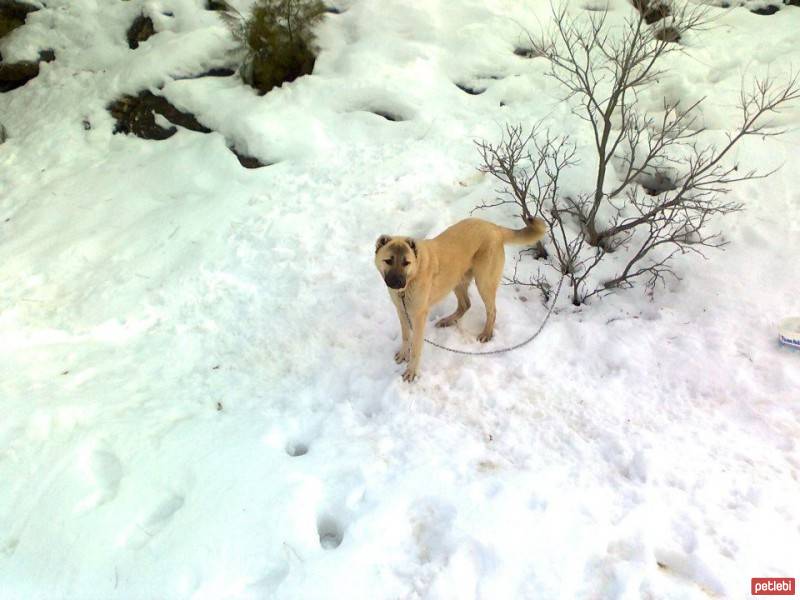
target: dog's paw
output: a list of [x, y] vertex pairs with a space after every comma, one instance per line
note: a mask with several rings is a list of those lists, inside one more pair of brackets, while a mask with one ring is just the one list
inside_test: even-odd
[[408, 362], [409, 358], [409, 350], [406, 348], [401, 348], [401, 350], [397, 352], [394, 356], [395, 362], [399, 364], [404, 362]]
[[484, 343], [489, 342], [493, 337], [493, 333], [485, 333], [485, 332], [480, 334], [477, 338], [479, 342]]
[[418, 376], [415, 368], [408, 367], [404, 373], [402, 377], [404, 381], [411, 382], [415, 381]]
[[441, 319], [437, 322], [435, 326], [438, 328], [444, 328], [449, 327], [455, 324], [456, 320], [447, 317]]

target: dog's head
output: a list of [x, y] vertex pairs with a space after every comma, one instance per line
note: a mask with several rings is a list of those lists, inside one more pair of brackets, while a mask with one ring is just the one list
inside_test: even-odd
[[418, 262], [418, 248], [416, 243], [412, 238], [396, 236], [381, 235], [376, 242], [375, 264], [386, 284], [389, 288], [399, 291], [403, 291], [416, 273]]

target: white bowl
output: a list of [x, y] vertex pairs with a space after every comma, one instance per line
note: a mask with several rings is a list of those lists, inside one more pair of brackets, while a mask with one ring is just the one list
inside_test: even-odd
[[800, 349], [800, 317], [790, 317], [782, 321], [779, 326], [779, 338], [782, 343], [792, 347]]

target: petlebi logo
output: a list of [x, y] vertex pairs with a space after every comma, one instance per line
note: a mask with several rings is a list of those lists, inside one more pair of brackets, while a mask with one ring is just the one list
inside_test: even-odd
[[795, 595], [795, 578], [787, 578], [751, 578], [751, 594], [755, 596], [760, 595]]

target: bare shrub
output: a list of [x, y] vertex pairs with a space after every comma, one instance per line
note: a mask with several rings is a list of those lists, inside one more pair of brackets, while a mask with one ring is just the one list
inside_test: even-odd
[[[649, 292], [668, 275], [677, 277], [670, 265], [674, 256], [691, 252], [703, 256], [704, 249], [721, 247], [726, 243], [719, 232], [709, 230], [713, 218], [741, 210], [742, 205], [725, 197], [732, 184], [770, 175], [728, 163], [731, 149], [747, 135], [772, 136], [783, 132], [768, 128], [767, 116], [800, 96], [800, 81], [796, 74], [783, 83], [769, 77], [756, 80], [750, 89], [743, 85], [739, 100], [740, 120], [729, 129], [725, 145], [705, 144], [699, 109], [703, 100], [688, 105], [665, 100], [657, 114], [643, 110], [637, 95], [663, 75], [662, 59], [680, 47], [658, 35], [666, 25], [666, 17], [651, 27], [645, 22], [646, 11], [632, 11], [618, 35], [612, 35], [604, 13], [590, 13], [586, 20], [573, 19], [562, 9], [553, 9], [554, 31], [542, 39], [529, 38], [534, 49], [550, 60], [550, 75], [562, 85], [577, 117], [586, 122], [592, 136], [597, 162], [590, 191], [574, 196], [562, 195], [560, 185], [563, 172], [576, 164], [575, 149], [567, 137], [554, 135], [538, 124], [528, 133], [520, 126], [507, 125], [500, 143], [477, 142], [482, 160], [480, 169], [502, 182], [497, 200], [479, 208], [511, 203], [520, 207], [523, 216], [538, 214], [548, 222], [551, 254], [559, 273], [570, 278], [573, 303], [577, 305], [598, 294], [644, 280]], [[669, 14], [668, 25], [679, 37], [706, 24], [704, 6], [659, 2]], [[608, 254], [617, 254], [615, 264], [622, 267], [611, 277], [595, 278], [592, 272]]]

